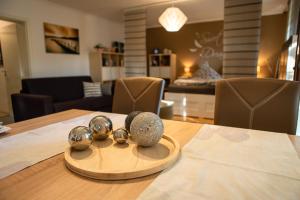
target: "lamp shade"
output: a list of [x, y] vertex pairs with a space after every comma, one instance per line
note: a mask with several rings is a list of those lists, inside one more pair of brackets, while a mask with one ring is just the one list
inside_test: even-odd
[[186, 15], [178, 8], [176, 7], [169, 7], [163, 12], [159, 18], [159, 23], [169, 32], [175, 32], [177, 31], [186, 23], [187, 19]]

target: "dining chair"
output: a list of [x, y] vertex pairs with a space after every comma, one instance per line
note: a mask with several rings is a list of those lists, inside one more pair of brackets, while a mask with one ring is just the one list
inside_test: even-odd
[[160, 101], [161, 101], [164, 88], [165, 81], [163, 79], [150, 77], [130, 77], [128, 78], [124, 78], [116, 80], [113, 101], [113, 105], [112, 109], [113, 113], [128, 114], [133, 111], [153, 112], [154, 113], [159, 114]]
[[233, 78], [231, 79], [227, 79], [221, 80], [216, 83], [216, 95], [215, 108], [214, 123], [218, 125], [230, 126], [244, 128], [286, 133], [291, 134], [296, 134], [299, 104], [300, 92], [300, 82], [282, 80], [272, 79], [242, 78]]

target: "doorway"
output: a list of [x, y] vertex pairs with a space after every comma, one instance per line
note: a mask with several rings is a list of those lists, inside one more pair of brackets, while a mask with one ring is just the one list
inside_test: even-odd
[[26, 26], [25, 22], [20, 21], [11, 19], [5, 19], [0, 17], [0, 121], [5, 124], [13, 122], [13, 113], [11, 101], [11, 94], [15, 93], [19, 93], [21, 89], [21, 79], [24, 78], [29, 77], [29, 64], [27, 42], [27, 37]]

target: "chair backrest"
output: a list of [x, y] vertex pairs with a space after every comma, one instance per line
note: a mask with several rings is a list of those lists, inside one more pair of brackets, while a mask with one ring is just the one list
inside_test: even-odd
[[116, 80], [114, 94], [112, 111], [115, 113], [128, 114], [133, 111], [153, 112], [154, 113], [159, 114], [159, 107], [163, 92], [164, 88], [164, 80], [159, 78], [147, 77], [131, 77], [129, 78], [125, 78]]
[[220, 125], [246, 128], [269, 131], [280, 132], [291, 134], [296, 134], [300, 92], [300, 82], [271, 79], [243, 78], [235, 78], [233, 79], [229, 79], [221, 80], [216, 83], [215, 122], [215, 124]]

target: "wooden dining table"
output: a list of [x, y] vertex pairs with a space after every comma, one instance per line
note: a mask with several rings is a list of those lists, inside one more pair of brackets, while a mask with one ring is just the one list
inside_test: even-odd
[[[0, 180], [0, 200], [11, 199], [65, 199], [63, 200], [72, 199], [108, 199], [112, 200], [117, 199], [136, 199], [149, 185], [159, 174], [159, 173], [139, 178], [117, 181], [104, 181], [91, 179], [83, 177], [72, 172], [67, 169], [64, 162], [64, 155], [61, 153], [24, 169], [3, 179]], [[66, 111], [7, 125], [13, 129], [7, 133], [0, 136], [0, 139], [30, 130], [91, 113], [93, 111], [75, 110]], [[183, 146], [201, 129], [202, 125], [197, 123], [192, 123], [168, 120], [163, 120], [165, 128], [165, 133], [172, 136]], [[289, 135], [289, 138], [300, 158], [300, 137]]]

